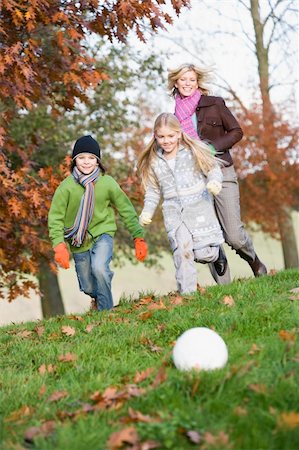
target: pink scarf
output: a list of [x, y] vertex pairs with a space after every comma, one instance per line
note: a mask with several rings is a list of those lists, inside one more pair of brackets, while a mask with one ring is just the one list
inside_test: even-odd
[[195, 112], [197, 106], [201, 96], [201, 91], [197, 89], [192, 95], [185, 97], [181, 97], [180, 94], [177, 94], [175, 100], [175, 115], [180, 122], [183, 131], [187, 134], [194, 139], [199, 139], [199, 137], [193, 123], [192, 116]]

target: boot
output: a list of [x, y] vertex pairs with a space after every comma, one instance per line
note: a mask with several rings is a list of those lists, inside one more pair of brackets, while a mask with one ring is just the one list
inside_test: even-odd
[[212, 263], [213, 264], [216, 271], [219, 276], [223, 276], [225, 274], [227, 267], [227, 259], [225, 254], [221, 246], [219, 248], [219, 255], [217, 260]]
[[247, 255], [242, 251], [237, 249], [236, 253], [240, 255], [240, 257], [246, 261], [247, 261], [251, 268], [255, 277], [259, 277], [267, 274], [267, 269], [265, 265], [261, 262], [256, 254], [255, 255], [254, 260]]

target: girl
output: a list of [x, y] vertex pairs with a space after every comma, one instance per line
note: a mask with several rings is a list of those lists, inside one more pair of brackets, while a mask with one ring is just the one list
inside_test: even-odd
[[117, 229], [112, 205], [116, 207], [130, 233], [135, 241], [135, 254], [138, 261], [143, 261], [147, 254], [147, 246], [143, 238], [144, 232], [138, 221], [138, 217], [132, 203], [113, 178], [105, 174], [105, 169], [101, 163], [100, 148], [98, 143], [88, 134], [80, 138], [75, 143], [72, 154], [72, 174], [65, 179], [58, 187], [53, 197], [48, 217], [49, 234], [53, 245], [56, 263], [66, 269], [70, 267], [69, 263], [70, 255], [65, 241], [67, 241], [74, 258], [76, 271], [81, 291], [93, 298], [98, 310], [109, 309], [113, 307], [113, 302], [111, 290], [111, 282], [113, 274], [109, 267], [113, 253], [113, 237]]
[[178, 290], [182, 293], [188, 293], [196, 291], [197, 285], [197, 274], [195, 261], [205, 263], [214, 261], [215, 269], [222, 276], [226, 269], [226, 259], [221, 249], [220, 245], [224, 242], [223, 235], [215, 214], [211, 193], [216, 195], [221, 191], [222, 174], [217, 162], [210, 152], [208, 145], [192, 139], [182, 132], [178, 119], [172, 114], [162, 113], [156, 120], [154, 126], [154, 136], [139, 158], [138, 167], [145, 189], [144, 207], [139, 219], [141, 225], [149, 224], [162, 194], [163, 199], [163, 214], [165, 227], [173, 254]]
[[[169, 71], [168, 80], [168, 87], [175, 100], [175, 115], [179, 120], [184, 131], [194, 139], [200, 139], [210, 144], [213, 152], [217, 158], [225, 163], [222, 167], [223, 177], [223, 188], [221, 192], [215, 199], [216, 212], [224, 234], [225, 242], [232, 247], [241, 258], [247, 261], [256, 277], [266, 274], [267, 270], [265, 266], [259, 259], [254, 249], [252, 241], [242, 223], [240, 213], [240, 199], [239, 186], [230, 151], [233, 145], [240, 141], [243, 135], [242, 130], [237, 120], [226, 106], [222, 98], [209, 95], [208, 84], [211, 70], [197, 67], [192, 64], [184, 64], [173, 70]], [[214, 267], [210, 265], [211, 273], [218, 284], [226, 284], [230, 282], [230, 273], [229, 268], [222, 277], [217, 274]]]

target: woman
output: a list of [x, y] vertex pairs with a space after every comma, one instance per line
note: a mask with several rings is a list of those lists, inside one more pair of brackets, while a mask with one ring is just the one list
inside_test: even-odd
[[[214, 199], [216, 212], [223, 231], [225, 242], [232, 247], [241, 258], [247, 261], [256, 277], [267, 274], [267, 270], [265, 266], [259, 259], [254, 249], [252, 241], [241, 222], [240, 209], [240, 198], [238, 182], [231, 155], [229, 150], [242, 138], [243, 133], [237, 120], [226, 106], [222, 98], [209, 95], [207, 83], [210, 78], [210, 70], [197, 67], [192, 64], [184, 64], [176, 69], [169, 71], [168, 80], [168, 87], [175, 100], [175, 114], [179, 120], [183, 130], [192, 137], [202, 140], [209, 144], [212, 152], [223, 162], [223, 187], [220, 193]], [[230, 282], [230, 272], [228, 268], [223, 276], [218, 275], [213, 264], [209, 264], [211, 272], [217, 284], [226, 284]]]

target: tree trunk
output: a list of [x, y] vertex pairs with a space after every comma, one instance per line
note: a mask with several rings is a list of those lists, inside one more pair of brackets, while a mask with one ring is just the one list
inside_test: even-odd
[[38, 277], [39, 282], [40, 290], [42, 294], [41, 303], [42, 312], [44, 318], [48, 318], [53, 316], [66, 314], [65, 313], [63, 302], [59, 286], [57, 274], [53, 273], [50, 268], [49, 263], [43, 258], [40, 263], [40, 271]]
[[290, 208], [285, 208], [285, 216], [280, 220], [279, 225], [283, 252], [285, 268], [299, 268], [299, 262], [297, 246], [296, 237]]

